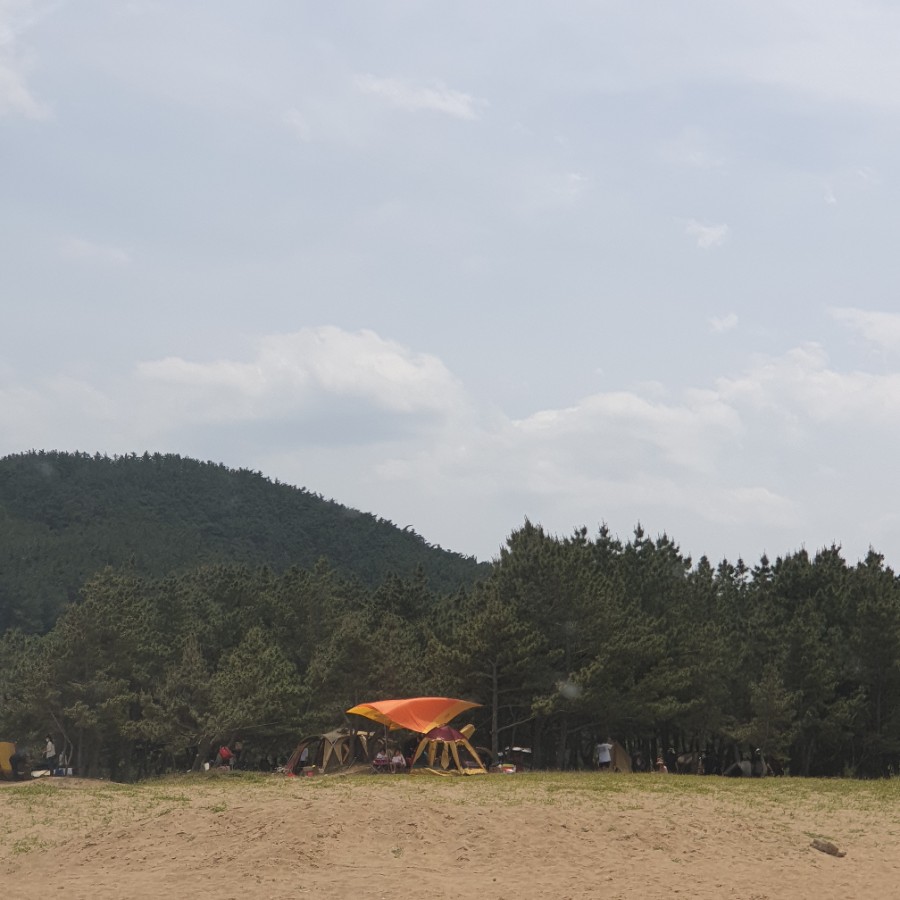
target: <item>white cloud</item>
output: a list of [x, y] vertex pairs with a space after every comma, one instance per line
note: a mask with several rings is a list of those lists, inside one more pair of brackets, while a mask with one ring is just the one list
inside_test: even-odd
[[883, 349], [892, 350], [900, 350], [900, 314], [861, 310], [857, 308], [843, 307], [836, 307], [829, 310], [830, 315], [836, 320], [848, 326], [860, 334], [868, 341]]
[[725, 164], [724, 159], [709, 148], [709, 140], [703, 132], [695, 128], [686, 128], [677, 136], [663, 143], [661, 150], [663, 159], [673, 164], [698, 169], [706, 170], [723, 168]]
[[328, 406], [338, 410], [340, 402], [358, 403], [396, 416], [449, 415], [461, 404], [461, 387], [437, 357], [414, 352], [371, 331], [347, 332], [334, 327], [322, 327], [289, 334], [267, 336], [259, 342], [256, 357], [252, 362], [222, 361], [201, 364], [174, 357], [139, 365], [138, 374], [148, 384], [161, 387], [166, 394], [173, 389], [181, 408], [177, 415], [217, 422], [256, 420], [321, 412]]
[[38, 16], [29, 0], [0, 0], [0, 118], [17, 114], [34, 119], [42, 119], [48, 116], [48, 109], [34, 97], [26, 83], [26, 72], [28, 67], [19, 50], [19, 36]]
[[378, 97], [398, 108], [413, 112], [425, 110], [435, 111], [462, 119], [471, 120], [476, 119], [487, 105], [487, 101], [447, 87], [439, 82], [431, 86], [416, 85], [397, 78], [379, 78], [371, 74], [357, 76], [355, 81], [357, 88], [363, 93]]
[[[565, 527], [607, 516], [687, 530], [689, 522], [814, 522], [828, 491], [807, 490], [826, 471], [837, 491], [882, 469], [888, 487], [872, 494], [872, 509], [900, 487], [887, 470], [898, 430], [896, 317], [846, 308], [890, 283], [896, 123], [900, 101], [899, 8], [881, 0], [741, 0], [730, 4], [599, 4], [535, 7], [512, 24], [504, 11], [470, 3], [444, 28], [429, 11], [411, 20], [401, 4], [359, 5], [353, 30], [326, 4], [287, 4], [275, 30], [265, 18], [239, 15], [237, 5], [184, 4], [174, 28], [170, 2], [85, 3], [0, 0], [0, 127], [11, 164], [0, 224], [7, 246], [2, 282], [8, 294], [28, 298], [5, 326], [4, 363], [36, 374], [60, 368], [89, 382], [83, 387], [0, 374], [0, 435], [11, 450], [42, 442], [114, 450], [154, 445], [287, 476], [279, 458], [290, 459], [295, 480], [390, 517], [402, 503], [405, 520], [429, 534], [455, 517], [463, 550], [482, 518], [509, 529], [527, 513]], [[837, 307], [827, 324], [861, 359], [858, 372], [805, 340], [827, 304]], [[50, 129], [25, 122], [50, 100], [66, 109]], [[758, 341], [779, 341], [794, 351], [745, 362]], [[242, 351], [223, 351], [261, 327], [274, 333]], [[304, 329], [324, 311], [349, 331]], [[860, 534], [866, 525], [855, 500], [841, 510]], [[695, 378], [699, 393], [636, 382], [655, 378], [673, 387]], [[60, 11], [31, 28], [35, 9]], [[781, 294], [791, 298], [784, 317], [772, 313]], [[715, 263], [728, 255], [731, 283]]]
[[33, 119], [47, 118], [47, 109], [36, 100], [26, 86], [23, 73], [12, 59], [5, 59], [0, 54], [0, 117], [17, 113]]
[[283, 124], [303, 143], [309, 143], [312, 139], [312, 131], [307, 118], [303, 113], [296, 109], [289, 109], [283, 114], [282, 119]]
[[509, 187], [514, 207], [527, 215], [539, 214], [560, 210], [569, 210], [575, 208], [589, 196], [593, 185], [592, 178], [587, 174], [576, 171], [562, 172], [558, 171], [536, 170], [529, 166], [510, 174]]
[[0, 420], [3, 424], [4, 439], [9, 443], [10, 448], [21, 449], [34, 446], [34, 435], [53, 419], [52, 403], [49, 405], [39, 386], [22, 386], [13, 384], [6, 387], [0, 386]]
[[732, 312], [723, 317], [711, 317], [709, 320], [711, 330], [715, 333], [722, 333], [733, 330], [737, 327], [739, 320], [737, 315]]
[[820, 345], [811, 343], [793, 349], [780, 357], [762, 359], [740, 377], [719, 379], [718, 390], [724, 402], [775, 415], [809, 434], [815, 425], [824, 424], [843, 427], [852, 423], [865, 424], [878, 430], [900, 431], [900, 372], [881, 374], [858, 371], [842, 372], [830, 367], [827, 354]]
[[877, 186], [881, 184], [881, 179], [877, 171], [867, 166], [863, 166], [855, 168], [855, 174], [860, 180], [869, 185]]
[[763, 38], [729, 47], [727, 55], [730, 65], [754, 81], [800, 92], [826, 101], [861, 104], [875, 107], [895, 109], [900, 105], [900, 61], [896, 52], [896, 37], [900, 30], [900, 11], [894, 4], [881, 2], [847, 3], [841, 0], [792, 0], [788, 3], [765, 2], [752, 5], [757, 19], [772, 25]]
[[295, 104], [283, 110], [280, 115], [280, 124], [302, 144], [321, 143], [341, 144], [349, 147], [366, 148], [370, 139], [369, 118], [365, 106], [355, 93], [332, 92], [318, 96], [311, 94], [297, 98]]
[[559, 178], [555, 193], [557, 201], [562, 205], [572, 205], [576, 203], [591, 189], [591, 179], [586, 175], [579, 172], [567, 172]]
[[127, 402], [121, 402], [85, 380], [64, 375], [54, 374], [36, 384], [0, 386], [0, 420], [7, 452], [35, 449], [63, 448], [67, 449], [98, 448], [98, 438], [104, 448], [112, 445], [123, 450], [133, 448], [136, 435], [132, 428]]
[[702, 249], [707, 249], [720, 246], [725, 243], [730, 234], [730, 230], [727, 224], [706, 225], [694, 219], [682, 220], [685, 233], [692, 237], [696, 238], [697, 246]]
[[805, 100], [894, 111], [900, 106], [900, 60], [896, 51], [896, 37], [900, 30], [900, 9], [888, 0], [866, 0], [856, 3], [839, 0], [737, 0], [726, 5], [702, 2], [673, 5], [657, 5], [652, 16], [646, 14], [646, 4], [631, 4], [632, 13], [624, 13], [616, 24], [624, 36], [621, 55], [615, 59], [616, 65], [602, 69], [606, 88], [617, 88], [638, 83], [656, 86], [715, 84], [717, 91], [730, 83], [767, 86], [784, 98], [792, 92]]
[[831, 172], [825, 180], [823, 198], [827, 205], [833, 206], [845, 201], [860, 201], [864, 199], [871, 203], [879, 191], [881, 184], [881, 178], [875, 170], [866, 166], [853, 166]]
[[122, 248], [113, 245], [95, 242], [75, 237], [65, 237], [60, 245], [60, 254], [63, 259], [74, 262], [104, 265], [121, 266], [131, 262], [131, 255]]
[[[704, 493], [706, 513], [711, 521], [723, 523], [738, 524], [746, 517], [771, 528], [782, 528], [787, 524], [794, 526], [802, 522], [802, 505], [798, 501], [765, 486], [754, 485], [750, 486], [724, 487], [718, 491]], [[754, 548], [758, 552], [762, 553], [762, 548]]]
[[559, 444], [556, 448], [563, 456], [577, 455], [574, 446], [587, 446], [595, 460], [626, 467], [645, 462], [661, 461], [684, 469], [706, 471], [722, 447], [741, 433], [740, 418], [711, 391], [687, 391], [678, 401], [651, 399], [642, 394], [625, 391], [594, 394], [566, 409], [544, 410], [511, 424], [517, 433], [541, 444]]
[[[132, 377], [102, 389], [82, 380], [56, 376], [28, 386], [0, 384], [0, 414], [7, 443], [114, 451], [168, 449], [259, 469], [416, 528], [450, 547], [471, 551], [472, 510], [478, 509], [479, 529], [494, 529], [496, 544], [526, 516], [560, 532], [605, 518], [629, 526], [639, 521], [693, 534], [694, 551], [715, 553], [721, 530], [745, 536], [747, 554], [760, 553], [765, 544], [786, 551], [785, 541], [824, 541], [840, 535], [840, 514], [824, 507], [849, 482], [875, 522], [885, 486], [870, 486], [863, 471], [848, 479], [855, 455], [900, 432], [900, 375], [835, 370], [821, 346], [811, 344], [758, 360], [737, 375], [719, 378], [712, 387], [672, 393], [659, 384], [591, 394], [569, 405], [543, 409], [514, 420], [470, 397], [440, 360], [369, 332], [323, 327], [264, 337], [249, 358], [204, 362], [175, 357], [142, 363]], [[837, 433], [849, 438], [840, 448], [832, 438]], [[746, 535], [760, 535], [756, 545]]]

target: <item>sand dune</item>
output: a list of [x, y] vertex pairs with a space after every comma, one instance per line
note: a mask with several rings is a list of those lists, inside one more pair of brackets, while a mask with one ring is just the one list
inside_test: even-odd
[[[888, 898], [900, 894], [900, 791], [892, 783], [826, 782], [792, 780], [742, 781], [697, 777], [588, 775], [497, 775], [470, 779], [398, 776], [297, 778], [230, 776], [166, 779], [131, 787], [63, 778], [0, 788], [4, 835], [0, 852], [0, 880], [9, 898], [46, 898], [60, 892], [67, 898], [215, 897], [219, 900], [319, 897], [535, 898], [738, 898], [742, 900], [797, 898]], [[814, 837], [829, 840], [848, 853], [840, 859], [810, 847]]]

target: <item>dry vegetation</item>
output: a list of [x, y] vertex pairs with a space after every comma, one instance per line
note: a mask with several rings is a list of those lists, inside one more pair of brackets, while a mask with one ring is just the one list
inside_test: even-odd
[[[158, 897], [165, 894], [240, 898], [429, 896], [463, 898], [585, 897], [626, 898], [772, 898], [887, 897], [895, 894], [900, 865], [900, 781], [768, 779], [762, 781], [650, 775], [541, 774], [466, 778], [340, 776], [290, 779], [245, 774], [171, 778], [130, 786], [62, 778], [0, 788], [3, 837], [0, 847], [0, 881], [22, 900], [64, 891], [68, 898]], [[848, 851], [845, 859], [826, 855], [810, 847], [817, 837]]]

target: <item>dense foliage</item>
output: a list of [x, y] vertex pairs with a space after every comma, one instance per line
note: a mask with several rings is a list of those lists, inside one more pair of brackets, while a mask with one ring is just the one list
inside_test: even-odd
[[562, 540], [527, 522], [511, 536], [484, 581], [453, 593], [433, 593], [421, 572], [409, 577], [388, 576], [375, 588], [341, 575], [325, 564], [287, 569], [218, 564], [153, 578], [129, 565], [96, 573], [46, 636], [8, 631], [0, 642], [0, 734], [33, 738], [51, 729], [71, 742], [80, 771], [132, 778], [147, 766], [149, 747], [172, 765], [190, 765], [218, 741], [237, 739], [260, 750], [288, 751], [298, 735], [341, 723], [343, 710], [364, 700], [432, 693], [466, 696], [485, 705], [472, 716], [479, 744], [532, 746], [537, 766], [568, 768], [588, 765], [595, 740], [610, 735], [632, 748], [703, 748], [721, 762], [733, 760], [736, 748], [756, 748], [785, 763], [793, 774], [879, 776], [896, 770], [900, 754], [900, 584], [874, 551], [860, 564], [848, 565], [834, 546], [811, 557], [804, 550], [753, 566], [687, 560], [669, 538], [649, 539], [639, 527], [625, 544], [602, 529], [594, 539], [583, 529]]
[[472, 584], [488, 568], [486, 564], [428, 545], [418, 534], [303, 490], [266, 479], [261, 474], [169, 455], [91, 456], [80, 454], [34, 452], [0, 458], [0, 632], [13, 626], [28, 631], [46, 631], [89, 578], [103, 567], [127, 564], [139, 575], [160, 576], [205, 565], [226, 564], [267, 565], [281, 572], [293, 566], [310, 568], [323, 557], [338, 571], [374, 588], [389, 574], [409, 576], [422, 566], [431, 589], [444, 593]]

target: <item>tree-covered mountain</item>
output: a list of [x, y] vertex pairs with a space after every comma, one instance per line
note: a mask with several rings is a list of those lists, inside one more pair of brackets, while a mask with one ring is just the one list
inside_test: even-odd
[[389, 574], [408, 578], [421, 567], [429, 589], [442, 594], [471, 584], [490, 570], [488, 565], [429, 544], [419, 535], [372, 515], [351, 509], [309, 491], [271, 480], [259, 473], [173, 455], [149, 454], [117, 457], [57, 452], [31, 452], [0, 458], [0, 632], [13, 626], [29, 631], [46, 631], [94, 573], [107, 566], [129, 565], [137, 575], [157, 577], [206, 565], [266, 565], [279, 572], [295, 566], [309, 569], [323, 557], [335, 571], [371, 587], [382, 583]]
[[666, 534], [651, 540], [639, 525], [626, 543], [602, 529], [592, 538], [584, 527], [561, 539], [528, 522], [511, 534], [490, 567], [429, 547], [418, 536], [255, 474], [170, 456], [110, 459], [61, 454], [30, 454], [0, 460], [0, 583], [7, 622], [29, 627], [0, 630], [0, 737], [15, 737], [34, 747], [47, 732], [60, 737], [80, 772], [122, 778], [198, 763], [218, 741], [242, 740], [257, 756], [284, 755], [300, 735], [342, 723], [345, 710], [365, 700], [435, 693], [472, 699], [471, 720], [492, 757], [505, 745], [529, 745], [538, 767], [588, 767], [595, 742], [610, 735], [648, 760], [667, 750], [704, 752], [710, 771], [725, 771], [744, 753], [781, 761], [793, 774], [884, 776], [900, 772], [900, 578], [874, 550], [856, 565], [845, 562], [838, 547], [792, 553], [754, 565], [687, 558]]

